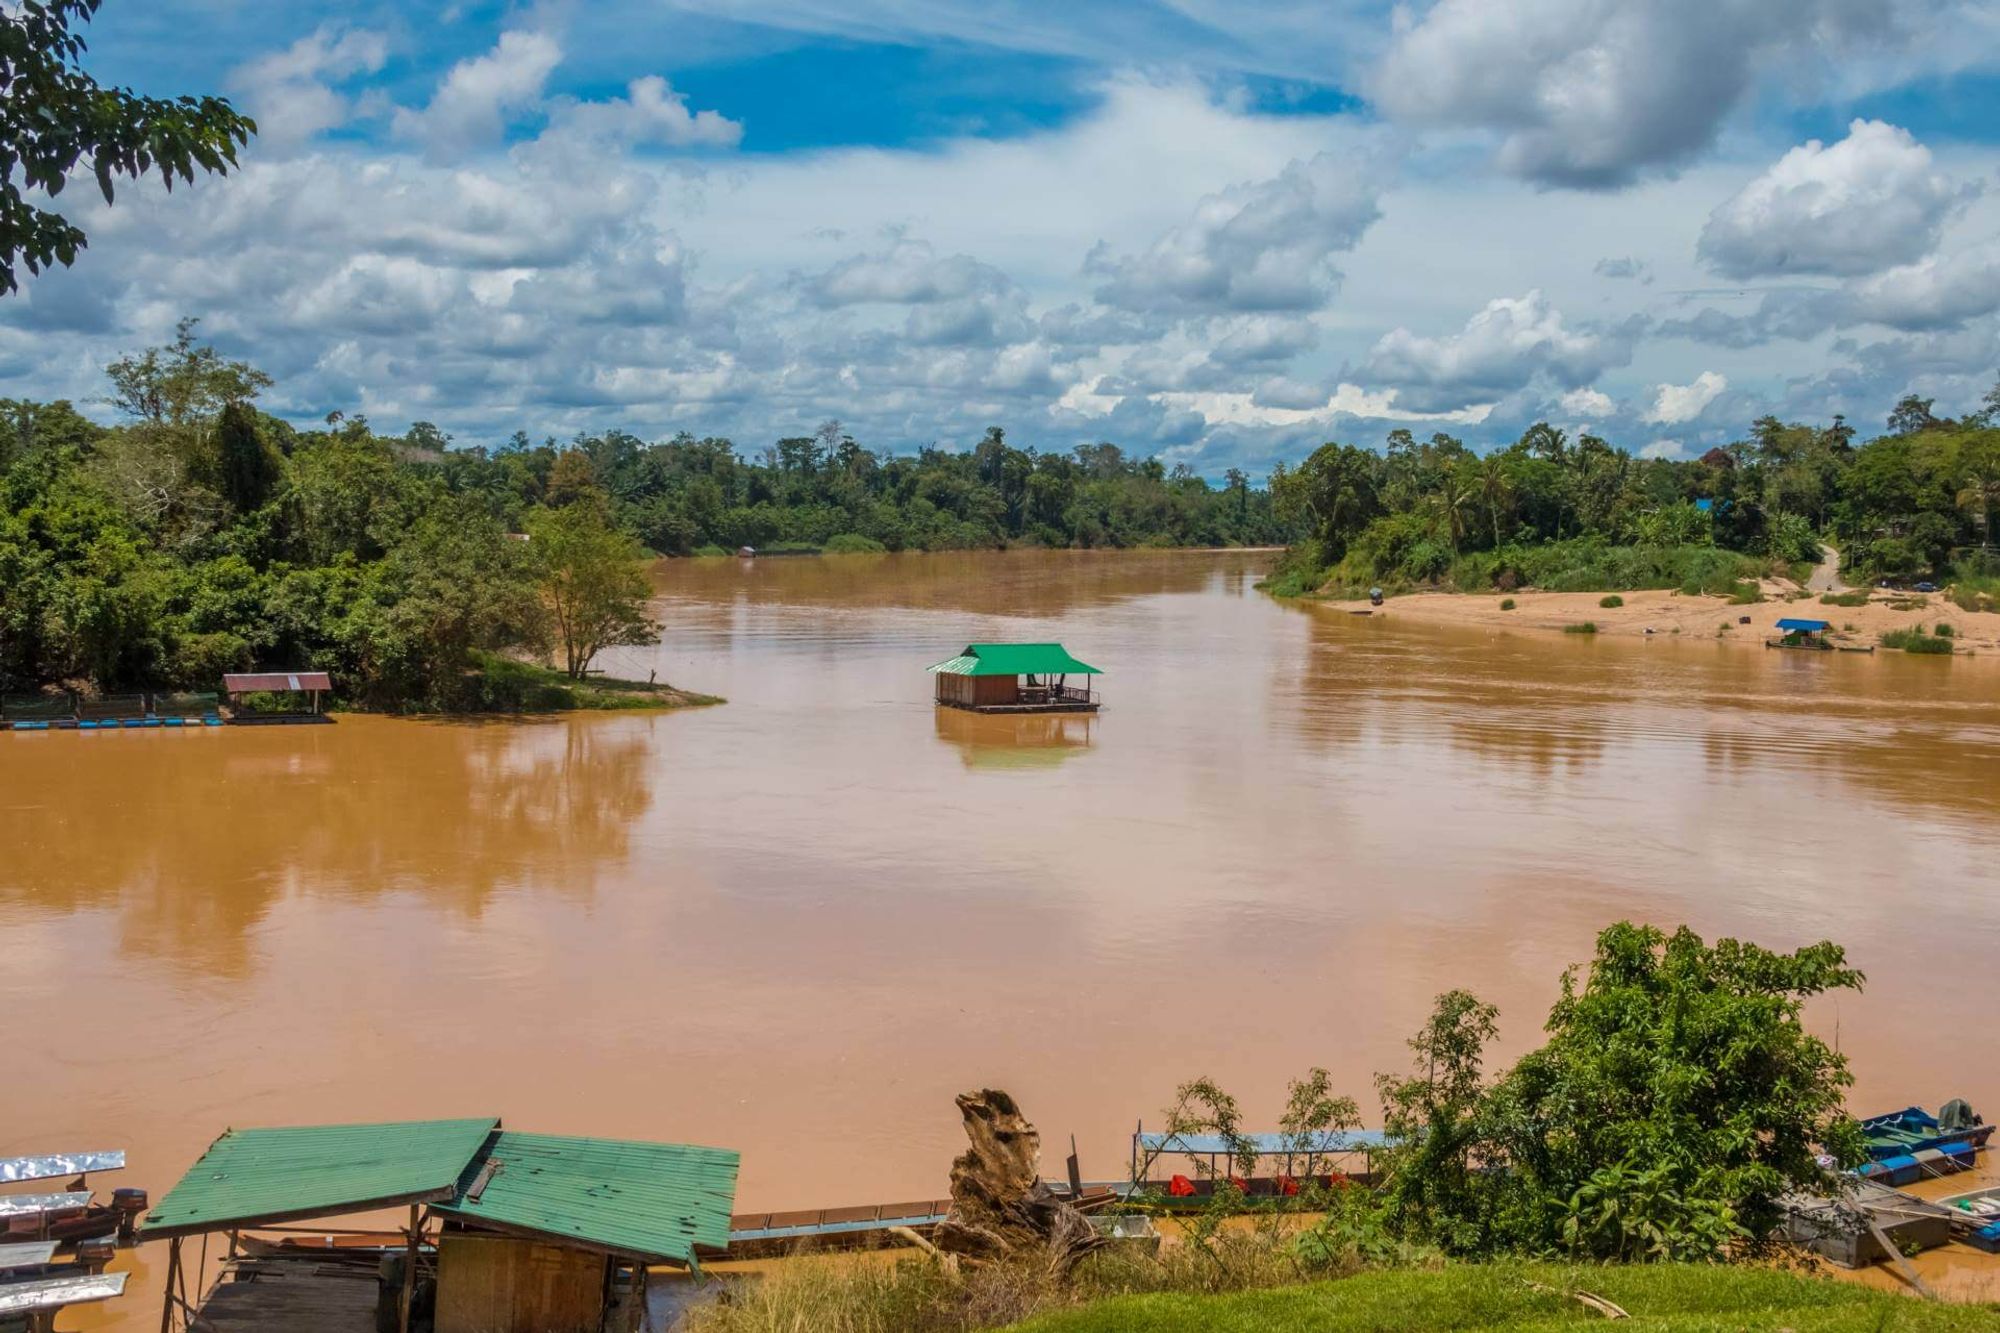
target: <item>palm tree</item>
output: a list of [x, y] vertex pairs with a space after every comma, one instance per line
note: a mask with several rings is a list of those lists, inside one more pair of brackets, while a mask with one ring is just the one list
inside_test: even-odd
[[1492, 527], [1494, 548], [1498, 548], [1502, 543], [1500, 523], [1500, 509], [1512, 502], [1512, 493], [1502, 456], [1496, 452], [1484, 456], [1479, 462], [1476, 475], [1479, 496], [1486, 506]]
[[1475, 494], [1471, 479], [1462, 475], [1460, 468], [1454, 464], [1439, 469], [1436, 489], [1431, 493], [1430, 502], [1444, 521], [1454, 555], [1459, 553], [1466, 530], [1466, 512], [1474, 502]]

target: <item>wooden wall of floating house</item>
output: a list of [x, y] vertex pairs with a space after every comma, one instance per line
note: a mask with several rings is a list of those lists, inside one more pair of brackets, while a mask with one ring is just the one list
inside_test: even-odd
[[1000, 705], [1017, 703], [1019, 699], [1019, 678], [1012, 676], [983, 676], [965, 678], [973, 682], [975, 688], [974, 702], [979, 705]]
[[522, 1239], [447, 1232], [440, 1240], [435, 1333], [597, 1333], [603, 1321], [607, 1260], [600, 1254]]

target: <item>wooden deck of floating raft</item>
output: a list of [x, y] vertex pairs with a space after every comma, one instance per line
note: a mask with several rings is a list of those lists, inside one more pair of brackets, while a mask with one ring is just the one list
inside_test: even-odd
[[274, 1329], [293, 1333], [375, 1333], [379, 1287], [376, 1266], [326, 1261], [317, 1257], [233, 1261], [202, 1303], [195, 1326], [207, 1333], [271, 1333]]

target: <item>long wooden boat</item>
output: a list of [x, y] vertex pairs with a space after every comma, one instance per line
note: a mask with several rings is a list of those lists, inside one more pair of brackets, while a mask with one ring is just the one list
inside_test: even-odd
[[1976, 1123], [1968, 1127], [1946, 1130], [1936, 1117], [1919, 1107], [1912, 1106], [1902, 1110], [1859, 1120], [1870, 1157], [1876, 1160], [1969, 1142], [1976, 1150], [1985, 1147], [1995, 1128], [1991, 1124]]
[[116, 1189], [108, 1203], [98, 1203], [89, 1189], [87, 1177], [92, 1173], [124, 1169], [127, 1154], [119, 1150], [27, 1156], [0, 1160], [0, 1184], [20, 1184], [73, 1178], [62, 1191], [0, 1195], [0, 1244], [51, 1240], [65, 1244], [111, 1236], [130, 1240], [138, 1217], [146, 1211], [149, 1202], [143, 1189]]
[[2000, 1253], [2000, 1186], [1983, 1189], [1941, 1199], [1936, 1201], [1952, 1213], [1952, 1225], [1955, 1238], [1990, 1253]]

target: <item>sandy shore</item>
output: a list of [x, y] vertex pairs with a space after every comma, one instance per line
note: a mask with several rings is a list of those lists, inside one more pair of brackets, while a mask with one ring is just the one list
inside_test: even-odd
[[[1940, 595], [1874, 593], [1866, 606], [1829, 606], [1790, 583], [1770, 580], [1764, 584], [1766, 602], [1733, 606], [1725, 597], [1687, 596], [1672, 590], [1625, 592], [1621, 607], [1600, 607], [1601, 594], [1522, 591], [1508, 594], [1415, 593], [1392, 597], [1374, 614], [1424, 624], [1561, 631], [1570, 626], [1592, 621], [1606, 635], [1673, 635], [1718, 638], [1757, 647], [1777, 635], [1776, 620], [1786, 617], [1827, 620], [1834, 643], [1859, 647], [1873, 645], [1885, 631], [1946, 623], [1953, 627], [1961, 652], [2000, 651], [2000, 612], [1964, 612]], [[1321, 604], [1335, 612], [1366, 608], [1366, 601], [1330, 600]], [[1501, 602], [1511, 596], [1515, 608], [1502, 611]]]

